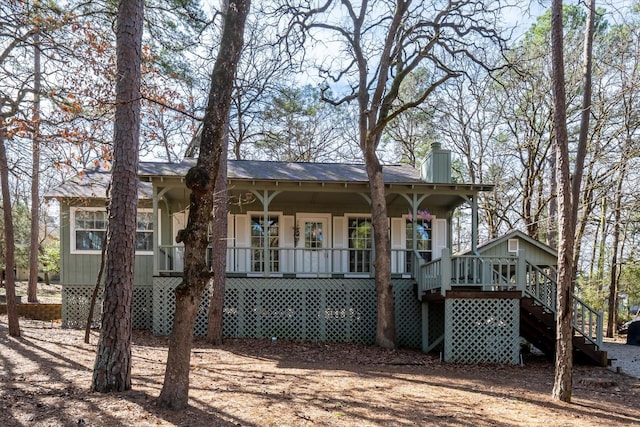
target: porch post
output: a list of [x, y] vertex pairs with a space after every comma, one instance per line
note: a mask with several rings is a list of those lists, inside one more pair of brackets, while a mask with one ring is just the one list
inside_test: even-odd
[[270, 202], [268, 190], [264, 190], [264, 194], [262, 199], [263, 207], [263, 232], [264, 244], [263, 248], [264, 270], [265, 275], [269, 275], [271, 269], [270, 264], [270, 243], [269, 234], [268, 211], [268, 207]]
[[451, 255], [450, 248], [444, 248], [441, 253], [441, 281], [440, 285], [441, 289], [441, 295], [446, 297], [446, 291], [450, 289], [451, 285], [452, 272], [452, 268]]
[[281, 193], [281, 191], [273, 191], [270, 195], [268, 190], [263, 190], [262, 195], [259, 191], [252, 190], [251, 192], [260, 200], [263, 205], [263, 233], [264, 243], [263, 247], [264, 273], [267, 276], [270, 272], [270, 241], [268, 233], [268, 218], [269, 206], [274, 197]]
[[516, 281], [517, 289], [521, 291], [522, 296], [524, 296], [526, 288], [526, 275], [527, 273], [526, 268], [526, 263], [524, 249], [520, 249], [518, 252], [517, 266]]
[[471, 247], [472, 253], [477, 255], [478, 235], [478, 205], [477, 194], [472, 197], [472, 238]]
[[[418, 206], [420, 202], [417, 199], [417, 194], [413, 192], [412, 210], [412, 257], [417, 251], [417, 216]], [[433, 235], [433, 230], [431, 232]]]

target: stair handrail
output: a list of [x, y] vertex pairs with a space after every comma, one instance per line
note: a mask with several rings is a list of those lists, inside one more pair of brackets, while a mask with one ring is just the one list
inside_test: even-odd
[[573, 324], [574, 330], [584, 337], [585, 339], [601, 348], [603, 341], [603, 313], [594, 309], [585, 302], [575, 295], [573, 295]]
[[[572, 319], [573, 329], [588, 341], [600, 348], [602, 347], [603, 339], [603, 313], [594, 309], [578, 297], [573, 294], [572, 299], [573, 314]], [[557, 311], [556, 308], [556, 300], [557, 284], [556, 279], [534, 264], [527, 262], [527, 281], [525, 287], [525, 295], [529, 297], [555, 315]], [[532, 273], [542, 276], [545, 280], [541, 289], [538, 279], [532, 285]], [[541, 298], [541, 290], [545, 292], [546, 299]], [[551, 289], [545, 289], [548, 285]]]
[[442, 262], [441, 258], [437, 258], [429, 262], [425, 261], [419, 252], [414, 250], [412, 253], [413, 263], [412, 261], [413, 272], [412, 272], [414, 279], [416, 279], [418, 283], [418, 287], [420, 291], [418, 297], [420, 298], [422, 293], [434, 290], [441, 287], [442, 281], [442, 277], [441, 270]]

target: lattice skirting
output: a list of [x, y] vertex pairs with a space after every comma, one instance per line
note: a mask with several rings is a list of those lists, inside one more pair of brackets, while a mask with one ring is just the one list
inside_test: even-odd
[[[62, 328], [84, 328], [87, 322], [94, 285], [62, 285]], [[135, 329], [150, 329], [152, 325], [152, 298], [153, 290], [151, 285], [143, 285], [139, 286], [134, 286], [132, 317], [132, 327]], [[100, 289], [97, 297], [92, 319], [92, 327], [100, 327], [102, 311], [102, 289]]]
[[482, 363], [517, 364], [519, 360], [520, 341], [519, 336], [519, 299], [445, 299], [445, 333], [444, 360], [448, 362], [469, 363]]
[[[226, 282], [223, 321], [223, 334], [227, 337], [243, 337], [256, 338], [275, 337], [292, 340], [374, 343], [375, 339], [376, 315], [375, 286], [373, 279], [287, 279], [228, 278]], [[414, 282], [407, 279], [394, 280], [394, 295], [398, 346], [419, 348], [421, 344], [420, 307], [413, 290]], [[154, 281], [153, 304], [153, 334], [166, 335], [170, 333], [173, 322], [175, 306], [175, 296], [173, 291], [182, 279], [158, 277]], [[194, 335], [205, 335], [207, 330], [207, 312], [210, 292], [208, 286], [204, 293], [194, 328]]]

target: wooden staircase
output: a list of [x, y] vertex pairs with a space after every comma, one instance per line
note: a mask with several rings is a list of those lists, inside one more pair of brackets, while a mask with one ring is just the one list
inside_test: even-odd
[[[542, 305], [537, 303], [535, 299], [531, 297], [526, 296], [521, 299], [520, 306], [520, 330], [521, 336], [545, 354], [548, 358], [552, 359], [555, 353], [556, 335], [556, 330], [555, 317], [554, 313]], [[594, 364], [600, 366], [608, 366], [608, 362], [607, 353], [599, 348], [580, 334], [574, 334], [573, 338], [574, 360], [580, 363]]]

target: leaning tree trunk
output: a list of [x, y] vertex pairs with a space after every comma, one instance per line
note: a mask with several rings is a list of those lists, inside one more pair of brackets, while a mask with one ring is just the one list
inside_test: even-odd
[[212, 73], [208, 103], [205, 113], [198, 160], [196, 166], [189, 170], [185, 179], [185, 185], [191, 190], [189, 215], [186, 228], [179, 233], [178, 239], [184, 242], [185, 254], [185, 262], [182, 283], [175, 289], [176, 305], [173, 328], [168, 341], [169, 349], [163, 387], [158, 400], [158, 406], [175, 409], [183, 409], [188, 403], [190, 359], [194, 324], [204, 288], [212, 275], [207, 267], [206, 254], [208, 243], [208, 226], [211, 220], [216, 181], [229, 120], [229, 113], [234, 79], [243, 43], [244, 27], [250, 4], [249, 0], [231, 0], [224, 3], [224, 16], [222, 37], [218, 54]]
[[131, 389], [131, 345], [132, 325], [131, 314], [132, 308], [138, 201], [137, 182], [140, 123], [140, 97], [143, 0], [121, 0], [118, 9], [116, 34], [117, 66], [115, 123], [114, 128], [114, 158], [111, 185], [111, 199], [107, 240], [107, 255], [101, 331], [93, 375], [92, 389], [100, 392], [123, 391]]
[[0, 182], [2, 189], [2, 204], [4, 220], [5, 260], [5, 289], [7, 301], [8, 327], [10, 336], [16, 337], [21, 336], [16, 305], [15, 286], [15, 275], [14, 271], [15, 263], [15, 252], [14, 233], [11, 201], [9, 187], [9, 170], [5, 142], [5, 122], [4, 117], [0, 116]]

